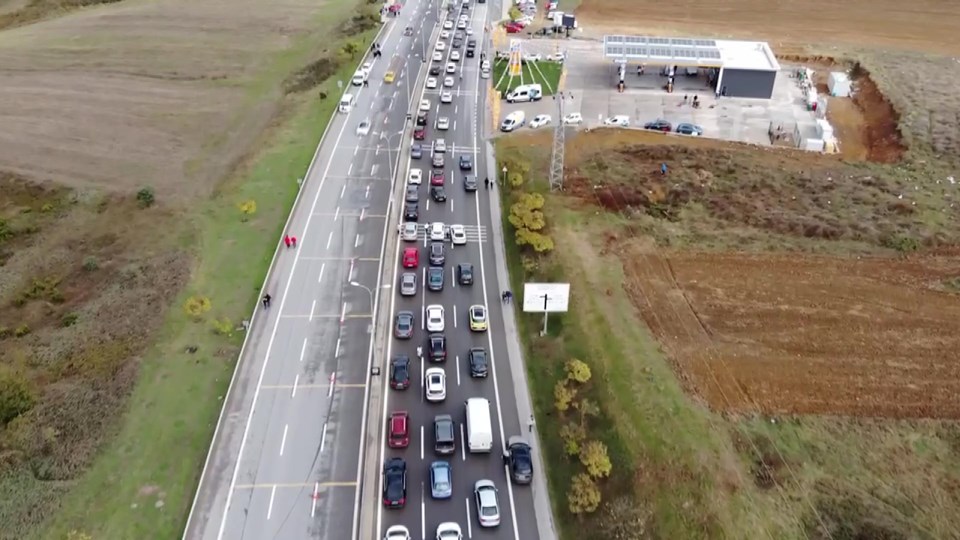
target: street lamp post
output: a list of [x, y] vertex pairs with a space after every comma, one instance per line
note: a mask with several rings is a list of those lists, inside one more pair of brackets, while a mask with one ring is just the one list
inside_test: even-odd
[[388, 135], [381, 133], [381, 140], [385, 139], [386, 141], [388, 156], [388, 160], [390, 169], [391, 179], [395, 178], [395, 174], [396, 174], [394, 161], [392, 157], [392, 147], [391, 142], [393, 138], [404, 133], [405, 130], [400, 130], [395, 133]]
[[348, 283], [352, 286], [364, 289], [368, 294], [370, 302], [371, 310], [373, 309], [373, 290], [368, 287], [356, 281], [351, 281]]

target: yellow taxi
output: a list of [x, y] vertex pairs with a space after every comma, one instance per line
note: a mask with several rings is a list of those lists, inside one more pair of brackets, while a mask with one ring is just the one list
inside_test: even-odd
[[486, 331], [488, 326], [486, 308], [482, 305], [473, 305], [468, 309], [470, 328], [471, 331], [479, 332]]
[[393, 83], [395, 79], [395, 72], [391, 70], [390, 70], [385, 73], [384, 78], [384, 82], [387, 83]]

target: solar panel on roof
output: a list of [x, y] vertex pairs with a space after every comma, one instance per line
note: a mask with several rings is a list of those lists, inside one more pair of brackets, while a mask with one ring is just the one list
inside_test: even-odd
[[697, 46], [710, 47], [716, 47], [716, 40], [699, 39], [695, 41]]
[[675, 49], [675, 56], [679, 57], [688, 58], [696, 58], [697, 56], [696, 51], [687, 49]]
[[645, 40], [641, 37], [629, 36], [624, 40], [628, 43], [641, 43]]
[[669, 44], [669, 39], [665, 38], [660, 38], [652, 37], [648, 39], [649, 43], [654, 44]]
[[688, 46], [692, 46], [694, 43], [694, 41], [690, 39], [684, 39], [676, 38], [671, 40], [672, 45]]

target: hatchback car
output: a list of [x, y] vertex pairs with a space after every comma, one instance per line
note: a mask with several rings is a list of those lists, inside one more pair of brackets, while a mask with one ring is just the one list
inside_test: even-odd
[[417, 185], [409, 185], [409, 183], [406, 187], [405, 198], [405, 202], [419, 202], [419, 191]]
[[425, 85], [427, 89], [436, 89], [438, 85], [438, 81], [437, 78], [433, 77], [429, 77], [426, 81]]
[[438, 117], [436, 128], [439, 130], [448, 130], [450, 126], [450, 122], [448, 117]]
[[404, 220], [409, 221], [417, 221], [419, 218], [419, 210], [418, 203], [406, 203], [404, 206]]
[[421, 143], [416, 143], [416, 142], [411, 145], [410, 154], [411, 159], [421, 159], [423, 154], [423, 149]]
[[449, 229], [451, 241], [453, 245], [465, 245], [467, 242], [467, 237], [464, 225], [451, 225]]
[[426, 131], [423, 126], [419, 126], [414, 129], [413, 136], [414, 140], [421, 141], [425, 139]]
[[457, 265], [457, 277], [459, 285], [473, 285], [473, 269], [472, 264], [466, 263], [461, 263]]
[[411, 242], [417, 240], [418, 232], [418, 225], [413, 222], [405, 222], [400, 226], [400, 231], [401, 239], [406, 242]]
[[455, 522], [445, 522], [438, 525], [436, 533], [436, 540], [462, 540], [463, 538], [461, 526]]
[[474, 491], [478, 520], [481, 527], [495, 527], [500, 525], [500, 513], [498, 499], [498, 493], [493, 481], [485, 479], [476, 482]]
[[404, 268], [417, 268], [419, 263], [419, 249], [412, 247], [408, 247], [404, 249], [402, 259], [402, 264]]
[[402, 296], [414, 296], [417, 292], [417, 277], [416, 273], [410, 272], [406, 272], [401, 275], [400, 282], [400, 290]]
[[507, 452], [504, 456], [506, 462], [512, 479], [516, 484], [527, 484], [531, 483], [533, 474], [533, 465], [530, 445], [521, 437], [515, 436], [511, 436], [508, 440], [508, 445]]
[[677, 125], [676, 132], [680, 134], [688, 135], [693, 136], [701, 136], [703, 133], [703, 129], [699, 126], [694, 124], [688, 123], [681, 123]]
[[454, 453], [456, 449], [455, 444], [455, 437], [456, 427], [451, 415], [446, 414], [442, 415], [437, 415], [434, 420], [434, 440], [435, 442], [434, 449], [437, 454], [446, 455]]
[[430, 469], [431, 494], [434, 499], [446, 499], [452, 497], [452, 470], [450, 464], [445, 461], [436, 461], [431, 464]]
[[652, 122], [644, 123], [644, 129], [668, 132], [672, 130], [672, 126], [670, 122], [662, 119], [659, 119]]
[[445, 248], [443, 242], [431, 242], [429, 249], [429, 260], [431, 265], [436, 266], [443, 266], [445, 263]]
[[431, 174], [430, 183], [434, 186], [440, 186], [444, 185], [445, 178], [443, 171], [439, 170], [433, 170]]
[[369, 134], [371, 126], [371, 124], [368, 120], [364, 120], [359, 123], [356, 132], [357, 136], [365, 136]]
[[445, 202], [447, 199], [447, 197], [443, 186], [431, 186], [430, 191], [431, 198], [436, 202]]
[[398, 355], [391, 360], [390, 375], [390, 387], [399, 390], [407, 389], [410, 385], [410, 361], [409, 357], [402, 355]]
[[477, 332], [486, 331], [488, 326], [486, 308], [482, 305], [471, 305], [468, 311], [469, 315], [470, 329]]
[[[445, 328], [445, 324], [444, 309], [442, 305], [429, 305], [426, 309], [426, 329], [430, 332], [443, 332]], [[412, 313], [408, 312], [401, 312], [410, 314], [410, 323], [412, 329]]]
[[399, 339], [408, 339], [412, 337], [414, 326], [414, 316], [412, 312], [408, 311], [402, 311], [396, 314], [395, 329], [395, 336]]
[[454, 25], [454, 22], [450, 20], [446, 20], [443, 24], [443, 29], [448, 30], [452, 29]]
[[444, 334], [436, 333], [434, 334], [430, 334], [427, 341], [427, 347], [430, 361], [440, 362], [445, 361], [447, 354], [447, 342]]
[[535, 129], [546, 125], [551, 123], [552, 119], [550, 115], [544, 114], [539, 115], [535, 116], [528, 126], [532, 129]]
[[468, 175], [464, 177], [463, 184], [464, 190], [470, 192], [477, 191], [478, 187], [478, 180], [476, 176], [472, 175]]
[[383, 503], [385, 507], [392, 508], [402, 508], [405, 506], [407, 490], [406, 483], [406, 462], [401, 458], [391, 458], [385, 463], [383, 473]]
[[443, 168], [445, 164], [444, 154], [440, 153], [434, 153], [431, 163], [433, 167]]
[[488, 374], [488, 362], [485, 349], [478, 347], [470, 349], [468, 353], [468, 363], [471, 377], [478, 378], [486, 378]]
[[409, 414], [405, 411], [397, 411], [390, 414], [389, 423], [389, 431], [388, 446], [391, 448], [406, 448], [409, 444]]
[[443, 268], [438, 266], [430, 266], [427, 271], [427, 275], [426, 277], [428, 289], [434, 292], [439, 292], [443, 290], [444, 286], [444, 275], [445, 273]]
[[472, 156], [467, 154], [459, 156], [459, 166], [460, 170], [466, 170], [464, 171], [472, 170]]
[[456, 71], [456, 64], [452, 63], [448, 63], [445, 69], [446, 73], [451, 74], [455, 73]]
[[438, 367], [426, 369], [424, 386], [425, 390], [425, 397], [428, 402], [441, 402], [445, 400], [446, 396], [446, 386], [445, 373], [443, 369]]

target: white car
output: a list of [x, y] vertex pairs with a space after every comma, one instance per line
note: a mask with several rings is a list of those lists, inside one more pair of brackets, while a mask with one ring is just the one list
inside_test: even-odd
[[458, 51], [452, 51], [450, 55], [450, 60], [455, 62], [460, 60], [461, 59], [460, 54]]
[[409, 170], [408, 185], [421, 185], [422, 181], [422, 170], [418, 168], [413, 168]]
[[500, 515], [497, 490], [493, 481], [485, 479], [476, 481], [474, 491], [477, 509], [477, 515], [479, 523], [481, 527], [495, 527], [500, 525]]
[[438, 222], [436, 223], [432, 223], [427, 225], [428, 235], [431, 241], [439, 241], [441, 242], [445, 240], [446, 232], [446, 228], [443, 222]]
[[432, 61], [437, 62], [439, 62], [443, 61], [443, 53], [439, 51], [437, 51], [433, 53], [432, 57]]
[[523, 55], [523, 61], [526, 62], [538, 62], [542, 60], [543, 58], [541, 54], [535, 54], [529, 53]]
[[447, 117], [438, 117], [436, 129], [440, 130], [448, 130], [450, 125], [449, 118]]
[[445, 328], [444, 309], [442, 305], [431, 305], [426, 307], [426, 328], [428, 332], [443, 332]]
[[564, 62], [566, 54], [564, 53], [557, 52], [559, 53], [554, 53], [547, 56], [546, 59], [547, 61], [560, 62], [560, 63]]
[[435, 46], [435, 50], [438, 51], [444, 51], [445, 49], [445, 43], [442, 41], [438, 41]]
[[578, 125], [582, 124], [583, 120], [582, 114], [578, 112], [574, 112], [576, 113], [571, 113], [564, 116], [563, 123], [567, 125]]
[[364, 120], [359, 123], [356, 132], [357, 136], [365, 136], [369, 134], [371, 126], [370, 120]]
[[468, 27], [465, 32], [467, 36], [473, 35], [474, 32], [473, 31], [472, 27]]
[[429, 89], [436, 89], [438, 84], [437, 78], [433, 77], [429, 77], [426, 82], [426, 88]]
[[424, 99], [420, 101], [419, 110], [423, 111], [427, 111], [430, 109], [431, 105], [429, 100], [428, 99]]
[[450, 88], [454, 86], [454, 78], [452, 77], [445, 77], [443, 84], [444, 88]]
[[629, 117], [626, 115], [615, 115], [604, 120], [604, 125], [620, 127], [629, 127]]
[[362, 70], [367, 72], [368, 74], [372, 69], [372, 62], [365, 62], [362, 66]]
[[445, 139], [440, 138], [435, 140], [434, 145], [434, 151], [438, 153], [444, 153], [446, 150]]
[[463, 19], [461, 19], [457, 24], [457, 28], [460, 29], [466, 29], [467, 25], [467, 21]]
[[540, 114], [533, 118], [529, 125], [530, 128], [535, 129], [546, 125], [551, 123], [552, 119], [550, 115], [544, 114]]
[[401, 239], [406, 242], [413, 242], [417, 240], [418, 232], [418, 227], [417, 223], [413, 222], [404, 222], [401, 226], [400, 231]]
[[465, 245], [467, 241], [467, 235], [466, 237], [465, 227], [462, 225], [451, 225], [450, 230], [451, 240], [454, 245]]
[[396, 525], [388, 528], [384, 536], [384, 540], [410, 540], [411, 538], [409, 531], [405, 526], [400, 525]]
[[424, 384], [426, 400], [430, 402], [441, 402], [445, 400], [446, 396], [446, 392], [445, 373], [442, 367], [434, 367], [425, 370], [425, 380]]
[[452, 93], [453, 92], [445, 91], [441, 93], [440, 99], [441, 103], [447, 104], [452, 103], [453, 95], [452, 97]]
[[455, 73], [456, 69], [456, 65], [451, 62], [447, 64], [445, 69], [446, 73], [450, 74]]
[[438, 525], [436, 533], [436, 540], [461, 540], [463, 539], [461, 527], [455, 522], [446, 522]]
[[450, 20], [446, 20], [443, 24], [443, 29], [445, 30], [449, 30], [453, 28], [454, 23]]
[[445, 29], [440, 32], [440, 38], [443, 39], [449, 39], [450, 35], [450, 31]]

